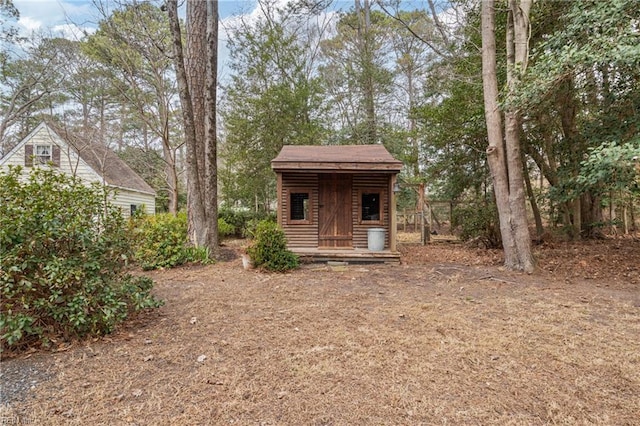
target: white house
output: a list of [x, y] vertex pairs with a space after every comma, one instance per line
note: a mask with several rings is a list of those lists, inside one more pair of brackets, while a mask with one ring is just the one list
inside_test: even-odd
[[122, 209], [124, 216], [128, 217], [138, 209], [143, 208], [147, 214], [155, 214], [155, 191], [121, 159], [112, 151], [103, 145], [80, 140], [70, 135], [64, 139], [50, 126], [43, 122], [39, 125], [26, 137], [13, 148], [7, 155], [0, 159], [0, 170], [6, 171], [10, 165], [23, 166], [23, 173], [29, 173], [33, 168], [42, 166], [59, 168], [61, 172], [79, 177], [86, 182], [98, 182], [116, 190], [112, 197], [111, 202]]

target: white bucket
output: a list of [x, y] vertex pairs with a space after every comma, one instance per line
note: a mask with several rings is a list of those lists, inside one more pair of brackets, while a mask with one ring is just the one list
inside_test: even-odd
[[252, 269], [253, 267], [253, 263], [249, 255], [245, 254], [242, 254], [242, 264], [244, 269], [247, 270]]
[[385, 242], [385, 228], [368, 228], [368, 250], [373, 251], [380, 251], [384, 250]]

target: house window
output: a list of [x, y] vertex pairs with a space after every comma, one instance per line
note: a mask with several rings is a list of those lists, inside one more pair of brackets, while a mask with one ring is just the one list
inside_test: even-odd
[[136, 213], [139, 208], [139, 206], [134, 204], [131, 204], [130, 207], [130, 216], [133, 217], [134, 217]]
[[46, 164], [52, 161], [52, 149], [50, 145], [35, 145], [35, 154], [34, 152], [35, 159], [36, 164]]
[[303, 223], [307, 224], [311, 222], [311, 205], [310, 192], [301, 190], [289, 190], [289, 218], [288, 222], [294, 224], [299, 223]]
[[381, 206], [380, 202], [381, 196], [381, 192], [362, 192], [360, 197], [361, 205], [361, 221], [365, 221], [372, 222], [372, 221], [379, 222], [381, 221]]

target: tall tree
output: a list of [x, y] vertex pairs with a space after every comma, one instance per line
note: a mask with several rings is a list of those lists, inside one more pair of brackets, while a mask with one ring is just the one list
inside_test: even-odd
[[194, 245], [208, 247], [213, 257], [218, 251], [217, 206], [217, 170], [216, 157], [217, 149], [216, 126], [216, 104], [217, 68], [213, 67], [217, 64], [218, 15], [218, 0], [187, 0], [186, 45], [188, 59], [184, 55], [182, 32], [178, 15], [178, 7], [177, 0], [167, 0], [166, 4], [172, 37], [175, 68], [183, 114], [185, 141], [187, 152], [187, 186], [189, 233], [190, 240]]
[[306, 30], [297, 16], [288, 9], [280, 10], [260, 1], [262, 15], [254, 22], [241, 21], [233, 31], [228, 44], [231, 55], [231, 81], [225, 88], [223, 119], [226, 138], [221, 148], [224, 164], [221, 175], [222, 191], [226, 203], [232, 204], [239, 202], [245, 206], [256, 206], [260, 210], [268, 210], [275, 195], [275, 176], [269, 164], [285, 144], [319, 144], [327, 140], [326, 126], [322, 117], [325, 113], [321, 85], [318, 78], [313, 76], [314, 64], [313, 48], [308, 47], [319, 41], [307, 38]]
[[135, 121], [136, 126], [143, 129], [143, 142], [139, 148], [146, 151], [155, 151], [150, 146], [149, 139], [160, 141], [164, 166], [165, 184], [163, 188], [168, 193], [169, 205], [169, 212], [176, 213], [178, 208], [179, 168], [177, 162], [177, 153], [182, 147], [182, 138], [174, 138], [170, 129], [177, 127], [176, 118], [177, 112], [174, 106], [177, 95], [174, 79], [173, 65], [169, 55], [171, 44], [167, 17], [156, 7], [148, 3], [134, 3], [115, 11], [107, 18], [100, 22], [98, 30], [88, 38], [84, 45], [84, 52], [98, 60], [112, 72], [112, 83], [126, 109]]
[[398, 11], [396, 15], [391, 17], [390, 28], [391, 43], [396, 63], [394, 82], [399, 103], [397, 113], [398, 117], [394, 121], [404, 124], [404, 137], [399, 137], [399, 149], [394, 149], [394, 154], [399, 156], [406, 165], [405, 172], [410, 179], [421, 180], [421, 174], [419, 134], [416, 109], [424, 99], [426, 94], [430, 91], [428, 77], [429, 67], [434, 65], [435, 58], [429, 47], [423, 40], [428, 39], [433, 39], [432, 35], [434, 31], [433, 23], [426, 11]]
[[393, 63], [389, 41], [386, 16], [379, 11], [371, 10], [370, 2], [356, 1], [355, 9], [339, 15], [335, 33], [330, 39], [325, 40], [322, 44], [323, 63], [318, 71], [326, 82], [329, 98], [335, 118], [337, 137], [340, 143], [370, 144], [380, 142], [382, 129], [392, 121], [385, 115], [384, 105], [394, 105], [392, 89], [393, 74], [388, 65]]
[[634, 138], [640, 127], [640, 117], [635, 106], [640, 104], [639, 90], [640, 80], [640, 45], [637, 27], [640, 13], [636, 0], [562, 2], [549, 0], [538, 6], [543, 12], [556, 11], [540, 23], [546, 30], [544, 41], [537, 46], [532, 57], [532, 64], [519, 91], [518, 105], [529, 112], [526, 124], [528, 137], [527, 150], [551, 185], [550, 198], [559, 211], [563, 223], [574, 238], [599, 236], [603, 221], [602, 210], [603, 201], [609, 203], [607, 194], [584, 187], [578, 183], [582, 161], [592, 149], [605, 144], [625, 144]]
[[67, 76], [60, 68], [63, 62], [63, 56], [59, 54], [59, 44], [56, 39], [50, 39], [34, 33], [23, 51], [4, 58], [0, 72], [0, 130], [0, 152], [7, 152], [13, 144], [26, 135], [37, 123], [43, 114], [52, 115], [56, 106], [61, 104], [61, 85]]
[[[8, 43], [14, 40], [18, 34], [18, 30], [13, 23], [18, 19], [20, 15], [12, 0], [0, 0], [0, 41]], [[3, 50], [0, 54], [0, 58], [2, 58], [7, 54]]]
[[[505, 112], [505, 138], [503, 138], [501, 110], [498, 102], [499, 94], [497, 78], [495, 31], [495, 0], [484, 0], [482, 4], [482, 48], [483, 82], [485, 109], [489, 146], [486, 151], [492, 178], [500, 222], [500, 228], [505, 256], [505, 266], [510, 269], [533, 272], [535, 265], [526, 215], [522, 161], [519, 137], [519, 111], [509, 106]], [[521, 74], [526, 70], [528, 59], [529, 12], [532, 0], [509, 0], [509, 16], [507, 24], [507, 87], [510, 95], [517, 89]]]

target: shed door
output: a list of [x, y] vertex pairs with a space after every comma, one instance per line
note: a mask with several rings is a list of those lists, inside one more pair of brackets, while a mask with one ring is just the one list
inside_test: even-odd
[[352, 248], [352, 176], [347, 174], [319, 174], [319, 228], [318, 246], [326, 248]]

